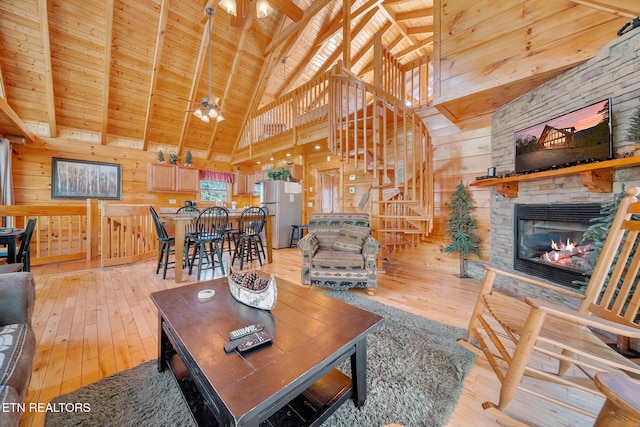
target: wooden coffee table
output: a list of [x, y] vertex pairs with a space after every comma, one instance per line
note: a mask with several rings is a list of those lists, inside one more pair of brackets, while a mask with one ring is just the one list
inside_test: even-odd
[[[351, 397], [357, 407], [363, 406], [366, 398], [366, 336], [382, 325], [383, 317], [278, 278], [278, 303], [272, 311], [257, 310], [238, 302], [231, 296], [226, 278], [214, 280], [153, 293], [151, 297], [158, 309], [160, 334], [158, 367], [161, 371], [170, 366], [198, 425], [245, 426], [272, 425], [319, 425], [344, 402]], [[265, 324], [265, 331], [273, 336], [273, 342], [247, 353], [225, 353], [223, 347], [230, 331], [255, 323]], [[203, 289], [213, 289], [216, 293], [214, 298], [203, 302], [198, 300], [197, 293]], [[351, 378], [334, 368], [350, 357]]]

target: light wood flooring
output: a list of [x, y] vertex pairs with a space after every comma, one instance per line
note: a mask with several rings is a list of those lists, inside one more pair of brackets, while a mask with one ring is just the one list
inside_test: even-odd
[[[101, 378], [132, 367], [157, 357], [157, 313], [149, 297], [152, 292], [178, 286], [174, 281], [173, 270], [169, 271], [166, 280], [155, 274], [155, 259], [136, 264], [102, 269], [94, 263], [80, 262], [32, 267], [36, 282], [37, 298], [33, 321], [38, 345], [27, 402], [45, 403], [58, 396], [94, 382]], [[405, 267], [399, 264], [385, 264], [384, 273], [379, 275], [379, 287], [372, 299], [422, 316], [465, 329], [480, 285], [477, 281], [458, 278], [450, 274]], [[477, 357], [476, 365], [466, 379], [463, 392], [448, 425], [455, 426], [497, 426], [496, 420], [482, 410], [481, 404], [486, 401], [497, 401], [499, 382], [483, 358]], [[517, 398], [514, 407], [523, 410], [526, 417], [541, 425], [590, 425], [583, 420], [540, 403], [532, 404], [531, 399], [525, 396]], [[274, 263], [264, 265], [263, 270], [299, 283], [300, 278], [300, 255], [296, 249], [282, 249], [274, 251]], [[44, 413], [27, 412], [22, 417], [20, 426], [43, 426]], [[194, 273], [180, 284], [184, 285], [197, 281]], [[367, 298], [365, 290], [350, 290]], [[320, 287], [312, 287], [319, 292], [325, 291]]]

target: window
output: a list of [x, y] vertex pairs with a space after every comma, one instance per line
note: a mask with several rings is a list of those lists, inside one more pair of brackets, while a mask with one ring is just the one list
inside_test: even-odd
[[226, 182], [206, 180], [200, 180], [200, 201], [206, 201], [223, 202], [227, 201], [228, 194]]

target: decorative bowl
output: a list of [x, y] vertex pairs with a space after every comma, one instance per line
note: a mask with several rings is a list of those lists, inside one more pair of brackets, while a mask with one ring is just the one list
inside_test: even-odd
[[236, 272], [230, 266], [228, 281], [231, 295], [238, 301], [246, 305], [256, 308], [266, 310], [270, 310], [275, 307], [277, 300], [277, 288], [275, 279], [273, 275], [268, 278], [263, 278], [254, 271], [242, 272], [244, 273]]

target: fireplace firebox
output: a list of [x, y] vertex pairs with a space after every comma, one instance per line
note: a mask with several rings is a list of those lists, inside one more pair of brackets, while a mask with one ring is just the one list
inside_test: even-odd
[[594, 258], [587, 255], [592, 251], [591, 242], [583, 240], [583, 234], [591, 224], [591, 219], [600, 215], [600, 204], [572, 204], [552, 205], [516, 204], [515, 209], [514, 240], [515, 244], [514, 257], [514, 269], [535, 276], [572, 288], [579, 287], [572, 282], [585, 279], [583, 274], [589, 267], [589, 259]]

